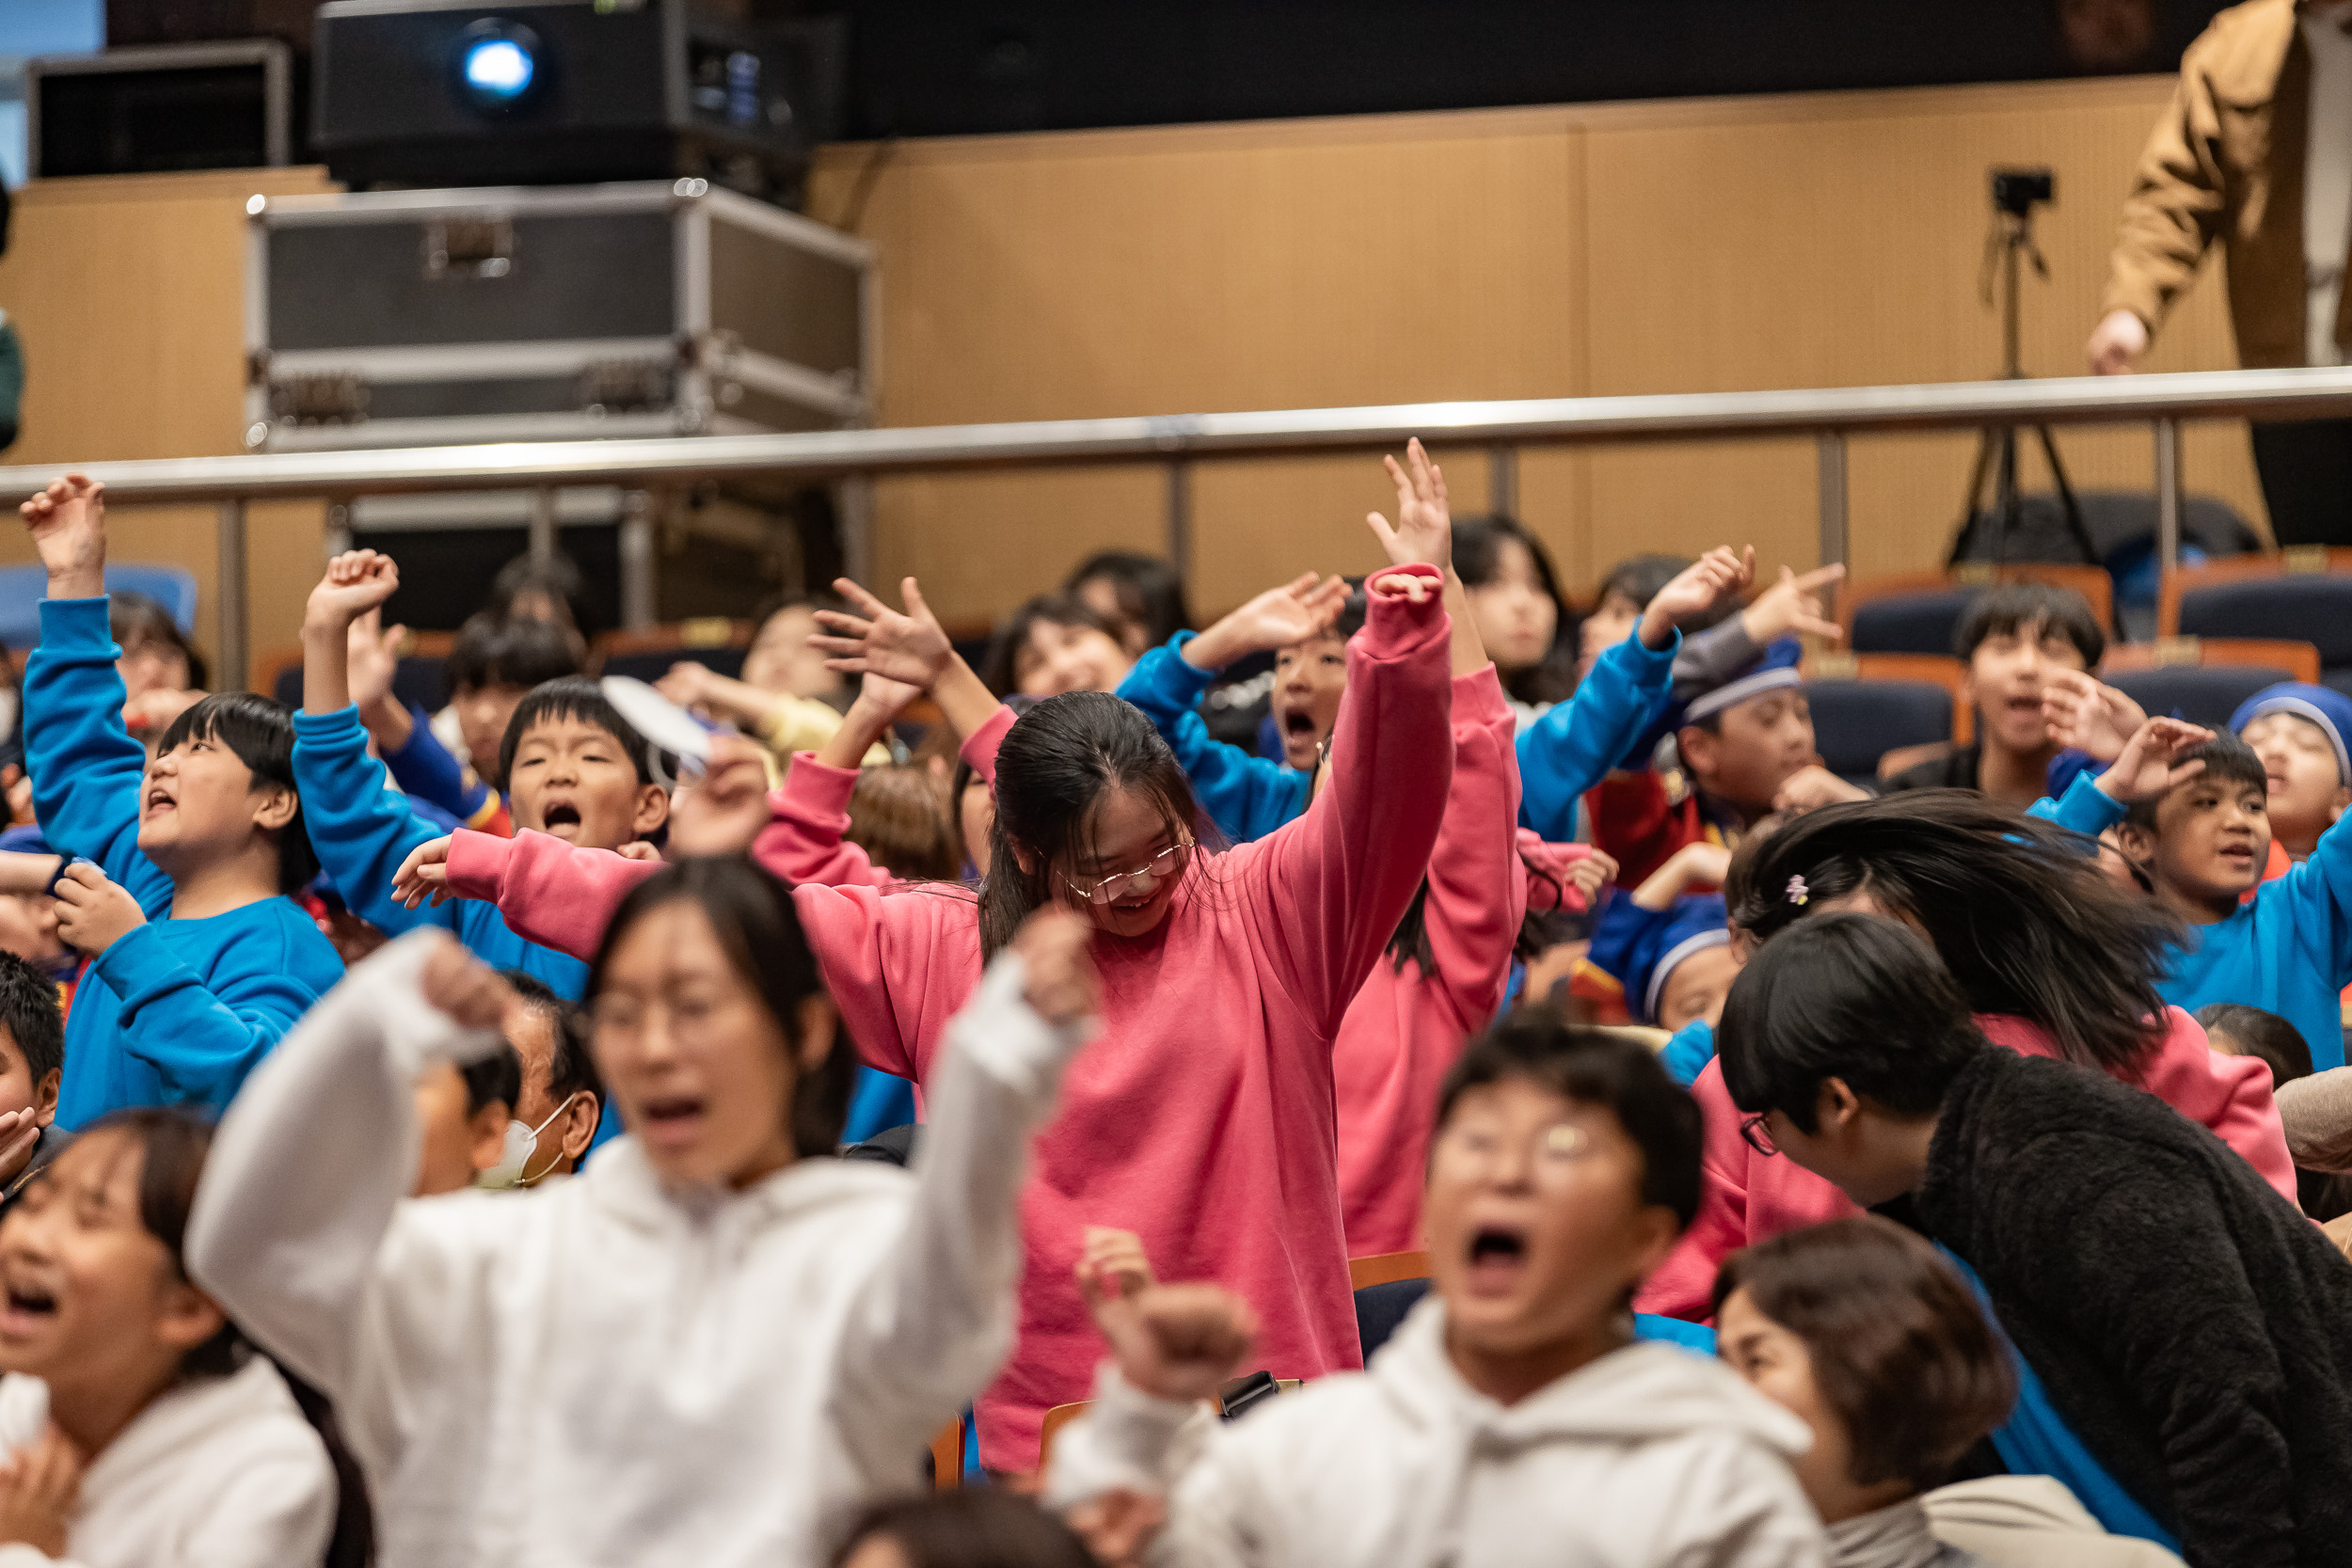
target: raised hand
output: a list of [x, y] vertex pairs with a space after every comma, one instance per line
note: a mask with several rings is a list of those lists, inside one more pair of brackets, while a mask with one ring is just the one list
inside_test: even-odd
[[67, 1554], [67, 1528], [76, 1512], [85, 1462], [77, 1447], [53, 1422], [34, 1446], [12, 1453], [0, 1465], [0, 1545], [23, 1544], [51, 1559], [63, 1560]]
[[1232, 1377], [1252, 1347], [1259, 1327], [1256, 1314], [1238, 1297], [1212, 1284], [1155, 1285], [1130, 1294], [1112, 1293], [1090, 1275], [1081, 1274], [1079, 1284], [1095, 1321], [1105, 1338], [1123, 1378], [1137, 1390], [1164, 1400], [1191, 1402], [1209, 1398]]
[[811, 636], [809, 644], [828, 654], [827, 668], [845, 673], [874, 674], [928, 690], [947, 668], [954, 654], [951, 642], [924, 600], [915, 578], [907, 577], [900, 585], [905, 612], [895, 611], [874, 594], [846, 578], [834, 580], [834, 589], [856, 609], [857, 614], [820, 609], [814, 612], [825, 634]]
[[348, 678], [352, 699], [363, 711], [389, 699], [399, 661], [399, 651], [408, 633], [405, 626], [382, 627], [380, 607], [369, 610], [353, 621], [348, 634]]
[[500, 1028], [517, 999], [510, 984], [452, 938], [437, 936], [420, 979], [424, 1001], [463, 1027], [474, 1029]]
[[1066, 1027], [1094, 1017], [1099, 1009], [1097, 978], [1088, 952], [1093, 928], [1087, 921], [1066, 911], [1049, 908], [1029, 916], [1013, 938], [1012, 948], [1022, 958], [1026, 973], [1024, 995], [1030, 1007], [1052, 1025]]
[[1783, 783], [1772, 802], [1774, 812], [1784, 816], [1800, 815], [1827, 805], [1870, 799], [1869, 792], [1849, 783], [1817, 762], [1801, 768]]
[[72, 864], [55, 885], [58, 938], [77, 951], [95, 958], [133, 930], [148, 923], [137, 899], [91, 863], [82, 862]]
[[1568, 863], [1566, 870], [1567, 890], [1585, 911], [1594, 909], [1602, 892], [1617, 876], [1620, 864], [1612, 857], [1597, 850]]
[[1722, 546], [1709, 550], [1659, 591], [1645, 610], [1638, 629], [1644, 645], [1657, 651], [1666, 646], [1669, 631], [1707, 613], [1725, 600], [1735, 598], [1755, 580], [1755, 550], [1751, 545], [1741, 553]]
[[103, 568], [105, 557], [103, 485], [79, 474], [71, 474], [51, 483], [20, 505], [21, 512], [49, 578], [49, 597], [97, 597], [104, 594]]
[[1254, 653], [1270, 652], [1301, 643], [1328, 631], [1344, 609], [1351, 589], [1344, 578], [1336, 575], [1327, 578], [1311, 570], [1285, 585], [1263, 592], [1184, 645], [1181, 656], [1197, 669], [1216, 670]]
[[746, 852], [771, 818], [768, 800], [768, 777], [762, 751], [742, 736], [723, 734], [713, 736], [712, 752], [700, 778], [684, 782], [675, 796], [667, 840], [673, 852], [683, 859]]
[[2132, 736], [2112, 766], [2097, 781], [2097, 787], [2116, 800], [2126, 805], [2155, 799], [2171, 788], [2203, 772], [2207, 764], [2201, 759], [2181, 762], [2183, 754], [2213, 738], [2212, 731], [2171, 717], [2146, 720]]
[[1446, 488], [1440, 468], [1430, 461], [1417, 437], [1408, 441], [1406, 465], [1400, 466], [1392, 455], [1382, 458], [1386, 469], [1396, 487], [1398, 520], [1392, 527], [1379, 512], [1367, 515], [1367, 522], [1393, 565], [1427, 563], [1450, 573], [1452, 566], [1452, 527]]
[[313, 629], [346, 628], [370, 611], [378, 610], [399, 587], [398, 567], [391, 558], [371, 549], [346, 551], [330, 560], [326, 573], [309, 597], [305, 623]]
[[666, 699], [678, 706], [691, 709], [704, 705], [709, 698], [714, 673], [697, 661], [678, 661], [659, 680], [653, 683], [657, 691]]
[[422, 843], [410, 852], [396, 872], [391, 895], [408, 910], [417, 910], [428, 900], [437, 907], [453, 895], [448, 889], [447, 861], [453, 845], [453, 836], [447, 835]]
[[1743, 624], [1751, 640], [1760, 646], [1791, 632], [1808, 633], [1829, 642], [1842, 641], [1844, 628], [1826, 617], [1820, 591], [1841, 581], [1846, 572], [1843, 563], [1833, 563], [1800, 576], [1784, 564], [1779, 581], [1760, 594], [1742, 613]]
[[1081, 1278], [1091, 1280], [1091, 1288], [1106, 1295], [1131, 1296], [1156, 1284], [1156, 1279], [1139, 1236], [1131, 1231], [1113, 1227], [1089, 1226], [1085, 1230], [1080, 1259], [1077, 1268]]
[[2078, 671], [2059, 670], [2046, 678], [2042, 692], [2042, 711], [2052, 737], [2062, 747], [2081, 750], [2100, 763], [2114, 763], [2148, 718], [2142, 708], [2123, 692]]

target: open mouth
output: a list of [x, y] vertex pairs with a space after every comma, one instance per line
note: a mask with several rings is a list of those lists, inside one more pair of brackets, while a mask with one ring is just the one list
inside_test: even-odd
[[1474, 1294], [1506, 1291], [1516, 1284], [1526, 1262], [1526, 1240], [1523, 1232], [1507, 1227], [1485, 1225], [1472, 1232], [1468, 1245], [1469, 1285]]
[[176, 803], [171, 796], [165, 790], [160, 787], [149, 789], [144, 798], [142, 803], [144, 809], [152, 812], [172, 808]]
[[545, 831], [551, 834], [559, 834], [566, 830], [576, 833], [581, 824], [581, 814], [576, 806], [568, 802], [554, 802], [546, 806], [541, 816]]
[[54, 1294], [31, 1286], [10, 1286], [6, 1291], [5, 1305], [0, 1307], [0, 1335], [23, 1336], [55, 1320], [56, 1306]]
[[1311, 739], [1314, 737], [1315, 725], [1311, 715], [1304, 710], [1290, 710], [1281, 717], [1281, 730], [1286, 736], [1296, 739]]
[[643, 1105], [640, 1135], [649, 1143], [673, 1147], [691, 1141], [699, 1132], [706, 1111], [706, 1102], [698, 1097], [672, 1096], [648, 1101]]

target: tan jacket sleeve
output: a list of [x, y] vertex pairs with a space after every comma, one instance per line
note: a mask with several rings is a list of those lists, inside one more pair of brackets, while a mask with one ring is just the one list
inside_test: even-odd
[[2221, 230], [2226, 205], [2225, 175], [2213, 155], [2218, 131], [2217, 112], [2192, 52], [2171, 99], [2141, 154], [2124, 207], [2101, 308], [2101, 316], [2128, 309], [2154, 332], [2174, 302], [2193, 279], [2204, 251]]

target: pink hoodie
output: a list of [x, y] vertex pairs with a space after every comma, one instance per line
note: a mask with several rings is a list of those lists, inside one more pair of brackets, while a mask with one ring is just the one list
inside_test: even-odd
[[[1436, 595], [1418, 605], [1387, 586], [1391, 573], [1374, 578], [1366, 627], [1349, 645], [1349, 681], [1334, 739], [1332, 783], [1298, 820], [1223, 855], [1200, 855], [1158, 929], [1141, 940], [1097, 939], [1104, 1034], [1070, 1066], [1056, 1119], [1039, 1134], [1022, 1210], [1028, 1257], [1021, 1290], [1020, 1344], [979, 1406], [983, 1463], [997, 1470], [1033, 1469], [1043, 1412], [1088, 1397], [1101, 1342], [1072, 1278], [1085, 1226], [1136, 1229], [1165, 1278], [1216, 1280], [1245, 1295], [1263, 1320], [1253, 1366], [1303, 1378], [1361, 1365], [1339, 1201], [1331, 1044], [1347, 1006], [1379, 957], [1428, 864], [1452, 772], [1448, 683], [1450, 625]], [[981, 964], [973, 895], [960, 888], [796, 887], [795, 905], [846, 1025], [870, 1065], [923, 1083], [944, 1026], [977, 981]], [[452, 891], [495, 900], [517, 934], [576, 954], [593, 946], [627, 888], [656, 868], [533, 833], [504, 841], [463, 832], [449, 858]], [[755, 850], [765, 863], [788, 824], [777, 822]]]
[[1340, 1026], [1332, 1062], [1338, 1106], [1340, 1191], [1349, 1257], [1359, 1258], [1421, 1248], [1420, 1216], [1427, 1147], [1438, 1087], [1470, 1036], [1487, 1025], [1501, 1005], [1526, 902], [1526, 875], [1519, 862], [1515, 832], [1519, 793], [1513, 717], [1492, 665], [1453, 680], [1454, 775], [1428, 869], [1422, 921], [1437, 968], [1425, 974], [1416, 961], [1402, 970], [1385, 953], [1357, 993]]
[[[1727, 1094], [1719, 1059], [1709, 1062], [1692, 1089], [1705, 1117], [1700, 1209], [1690, 1229], [1636, 1297], [1636, 1310], [1694, 1321], [1707, 1319], [1717, 1267], [1733, 1251], [1782, 1233], [1861, 1212], [1836, 1187], [1783, 1156], [1760, 1156], [1738, 1133], [1743, 1117]], [[2135, 1083], [2227, 1142], [2292, 1203], [2297, 1202], [2296, 1176], [2265, 1067], [2259, 1059], [2213, 1053], [2201, 1025], [2180, 1007], [2166, 1008], [2170, 1031]], [[2041, 1026], [2014, 1016], [1979, 1015], [1976, 1021], [1991, 1041], [2024, 1054], [2058, 1058], [2056, 1043]]]
[[[860, 770], [824, 768], [806, 752], [797, 754], [784, 785], [771, 795], [771, 823], [755, 843], [753, 853], [769, 870], [795, 884], [896, 886], [899, 880], [888, 868], [875, 865], [861, 847], [846, 841], [849, 803]], [[999, 706], [994, 715], [961, 744], [961, 755], [993, 789], [996, 751], [1016, 718], [1011, 708]], [[809, 776], [797, 787], [792, 777], [804, 769]]]

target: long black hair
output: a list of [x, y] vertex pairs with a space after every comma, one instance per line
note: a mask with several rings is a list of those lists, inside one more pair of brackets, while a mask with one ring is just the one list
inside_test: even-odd
[[1580, 618], [1559, 586], [1558, 575], [1541, 540], [1513, 517], [1499, 515], [1455, 519], [1451, 534], [1454, 571], [1466, 588], [1483, 587], [1500, 576], [1504, 545], [1515, 541], [1528, 551], [1542, 591], [1555, 604], [1556, 617], [1552, 644], [1537, 664], [1513, 673], [1502, 683], [1511, 698], [1531, 704], [1565, 702], [1573, 693], [1577, 681]]
[[[1114, 786], [1137, 792], [1153, 801], [1171, 837], [1184, 834], [1200, 843], [1212, 836], [1181, 766], [1149, 720], [1137, 708], [1108, 693], [1081, 691], [1049, 696], [1026, 710], [1007, 733], [996, 757], [996, 813], [991, 837], [991, 869], [978, 893], [978, 919], [984, 959], [1008, 945], [1029, 914], [1054, 901], [1054, 863], [1074, 860], [1086, 852], [1090, 811], [1102, 792]], [[1023, 870], [1014, 846], [1030, 853], [1032, 867]]]
[[[1553, 943], [1551, 917], [1566, 906], [1567, 889], [1560, 878], [1521, 852], [1518, 857], [1529, 879], [1531, 892], [1513, 947], [1513, 958], [1523, 962], [1538, 957]], [[1424, 976], [1435, 976], [1437, 964], [1426, 923], [1426, 902], [1430, 881], [1425, 874], [1385, 949], [1394, 971], [1401, 974], [1408, 959], [1418, 963]], [[1541, 904], [1532, 895], [1536, 884], [1548, 885], [1552, 893], [1548, 902]]]
[[1724, 888], [1731, 924], [1761, 943], [1831, 902], [1860, 893], [1924, 931], [1976, 1013], [2021, 1016], [2048, 1031], [2065, 1059], [2113, 1073], [2135, 1073], [2158, 1047], [2167, 1030], [2157, 985], [2185, 927], [2156, 903], [2121, 889], [2101, 873], [2080, 836], [1969, 791], [1934, 788], [1820, 809], [1743, 846], [1733, 861]]
[[[601, 994], [612, 957], [637, 921], [675, 902], [691, 902], [704, 914], [740, 977], [756, 991], [796, 1053], [802, 1003], [826, 990], [799, 922], [788, 885], [744, 857], [731, 856], [685, 860], [667, 865], [633, 888], [615, 911], [590, 971], [587, 995]], [[836, 1029], [830, 1056], [813, 1071], [797, 1068], [788, 1122], [796, 1155], [805, 1159], [834, 1153], [846, 1120], [855, 1069], [854, 1049], [846, 1031]]]

